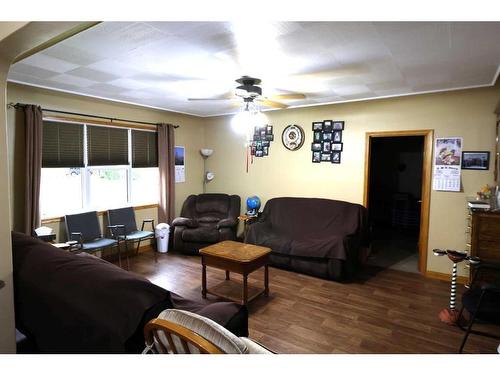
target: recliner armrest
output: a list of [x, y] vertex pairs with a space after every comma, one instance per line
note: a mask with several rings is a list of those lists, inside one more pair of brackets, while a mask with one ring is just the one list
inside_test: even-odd
[[217, 224], [217, 229], [224, 228], [226, 227], [229, 228], [233, 227], [237, 225], [237, 220], [233, 218], [228, 218], [220, 220]]
[[198, 223], [197, 220], [188, 218], [180, 217], [176, 218], [172, 221], [172, 226], [184, 226], [190, 228], [194, 228], [198, 227]]

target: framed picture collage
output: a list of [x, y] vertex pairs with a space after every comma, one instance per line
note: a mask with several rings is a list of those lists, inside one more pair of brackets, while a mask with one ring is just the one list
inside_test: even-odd
[[263, 157], [269, 155], [270, 143], [274, 140], [273, 129], [273, 125], [267, 125], [262, 127], [255, 127], [254, 130], [253, 139], [250, 146], [251, 155], [257, 157]]
[[312, 162], [315, 163], [328, 162], [336, 164], [341, 164], [341, 156], [343, 148], [342, 134], [345, 126], [344, 121], [325, 120], [321, 122], [312, 122], [313, 137], [313, 141], [311, 145], [312, 157]]

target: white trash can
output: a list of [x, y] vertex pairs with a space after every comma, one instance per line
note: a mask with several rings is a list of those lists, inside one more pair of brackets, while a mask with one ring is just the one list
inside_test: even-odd
[[155, 228], [155, 235], [157, 242], [157, 251], [161, 253], [166, 253], [168, 252], [168, 248], [169, 236], [170, 227], [168, 224], [164, 223], [159, 223]]

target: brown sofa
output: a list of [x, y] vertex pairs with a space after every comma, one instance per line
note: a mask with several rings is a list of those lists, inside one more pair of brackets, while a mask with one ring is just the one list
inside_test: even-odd
[[157, 317], [160, 312], [169, 308], [181, 309], [197, 313], [213, 320], [238, 336], [248, 336], [248, 314], [246, 308], [233, 303], [225, 302], [210, 303], [191, 301], [174, 294], [152, 283], [140, 276], [124, 270], [108, 262], [88, 254], [74, 254], [66, 252], [41, 241], [19, 233], [12, 233], [16, 327], [28, 340], [21, 345], [32, 352], [49, 353], [140, 353], [144, 346], [143, 327], [151, 319]]
[[324, 278], [341, 281], [350, 279], [356, 272], [361, 260], [364, 256], [369, 245], [369, 239], [367, 217], [367, 211], [362, 205], [346, 202], [326, 199], [312, 198], [271, 198], [266, 204], [262, 214], [258, 221], [250, 226], [245, 242], [270, 247], [272, 251], [270, 258], [272, 265]]
[[181, 216], [173, 220], [172, 225], [174, 228], [174, 250], [190, 255], [197, 255], [199, 249], [211, 244], [226, 240], [236, 240], [236, 232], [240, 210], [241, 200], [239, 196], [235, 195], [219, 194], [213, 193], [211, 194], [190, 195], [184, 203], [181, 212]]

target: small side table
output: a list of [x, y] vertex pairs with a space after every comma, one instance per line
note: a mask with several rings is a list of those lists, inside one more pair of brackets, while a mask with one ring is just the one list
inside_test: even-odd
[[251, 224], [257, 221], [260, 215], [260, 211], [256, 216], [252, 216], [245, 214], [239, 216], [238, 219], [239, 221], [243, 222], [244, 228], [243, 234], [243, 238], [244, 240], [247, 236], [248, 231]]

